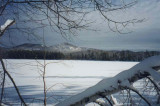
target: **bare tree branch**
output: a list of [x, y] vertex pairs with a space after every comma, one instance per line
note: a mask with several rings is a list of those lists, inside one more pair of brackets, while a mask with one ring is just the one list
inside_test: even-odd
[[14, 88], [15, 88], [18, 95], [24, 106], [27, 106], [23, 98], [20, 93], [18, 88], [14, 80], [6, 69], [4, 63], [2, 59], [0, 59], [1, 63], [4, 73], [6, 73], [9, 78], [14, 86]]
[[7, 20], [4, 25], [3, 24], [0, 28], [0, 38], [8, 28], [15, 23], [15, 20]]
[[[79, 106], [84, 105], [88, 103], [92, 102], [101, 97], [98, 95], [102, 94], [106, 96], [108, 96], [112, 94], [116, 93], [129, 88], [132, 86], [133, 83], [139, 80], [147, 77], [150, 76], [154, 78], [156, 77], [160, 77], [159, 73], [157, 72], [160, 68], [160, 56], [154, 56], [145, 60], [131, 68], [131, 69], [123, 71], [117, 75], [115, 77], [111, 78], [104, 79], [95, 85], [87, 89], [83, 92], [72, 97], [56, 105], [57, 106], [70, 106], [68, 105], [75, 106]], [[149, 105], [151, 105], [151, 103], [136, 91], [132, 89], [129, 89], [135, 92]], [[154, 67], [159, 67], [154, 70], [151, 69], [153, 68], [155, 69]], [[123, 88], [121, 87], [125, 87], [123, 86], [128, 87], [128, 88]], [[150, 62], [151, 60], [153, 63], [153, 64]], [[154, 76], [155, 75], [157, 76]]]
[[[88, 27], [93, 23], [91, 20], [87, 20], [86, 16], [93, 12], [98, 11], [102, 17], [104, 17], [105, 21], [106, 19], [110, 29], [114, 32], [123, 33], [128, 33], [131, 31], [123, 32], [123, 30], [121, 30], [125, 28], [129, 25], [135, 23], [140, 23], [144, 21], [144, 19], [130, 19], [122, 21], [115, 20], [111, 18], [107, 15], [108, 12], [112, 12], [126, 9], [131, 7], [135, 5], [139, 1], [135, 0], [132, 0], [128, 2], [129, 1], [122, 0], [117, 4], [112, 0], [8, 0], [7, 2], [5, 1], [1, 1], [0, 3], [4, 4], [0, 6], [0, 17], [5, 16], [5, 12], [6, 13], [12, 17], [14, 17], [17, 22], [17, 26], [19, 26], [20, 27], [15, 27], [15, 29], [11, 29], [27, 34], [28, 35], [34, 35], [35, 37], [35, 30], [39, 30], [40, 28], [35, 27], [37, 26], [33, 26], [31, 27], [27, 26], [27, 23], [34, 23], [39, 27], [45, 27], [49, 26], [50, 27], [56, 32], [61, 33], [64, 38], [68, 38], [66, 36], [71, 34], [75, 35], [78, 30], [93, 30]], [[111, 28], [110, 24], [112, 23], [114, 26], [114, 28]], [[26, 18], [21, 19], [18, 17], [22, 16]], [[26, 28], [26, 29], [21, 30], [22, 26]], [[36, 17], [43, 17], [42, 19]], [[43, 24], [47, 22], [47, 24]], [[22, 23], [24, 24], [19, 24]]]
[[0, 105], [3, 105], [1, 104], [3, 100], [4, 92], [5, 80], [6, 80], [5, 77], [5, 71], [3, 74], [3, 79], [1, 92]]
[[151, 103], [148, 101], [150, 100], [148, 100], [143, 96], [134, 88], [133, 87], [121, 86], [123, 89], [127, 89], [131, 90], [137, 94], [150, 106], [151, 106]]

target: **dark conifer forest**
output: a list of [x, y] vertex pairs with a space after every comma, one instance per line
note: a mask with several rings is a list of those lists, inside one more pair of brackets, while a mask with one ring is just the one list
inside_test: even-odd
[[98, 50], [92, 49], [94, 50], [89, 50], [77, 52], [66, 53], [58, 52], [45, 51], [39, 50], [31, 50], [33, 51], [27, 50], [8, 50], [4, 52], [3, 53], [3, 57], [7, 59], [51, 59], [49, 60], [53, 59], [60, 60], [58, 59], [73, 60], [96, 60], [113, 61], [139, 61], [143, 60], [148, 57], [160, 54], [160, 52], [156, 51], [139, 51], [137, 52], [125, 50], [123, 51], [108, 51]]

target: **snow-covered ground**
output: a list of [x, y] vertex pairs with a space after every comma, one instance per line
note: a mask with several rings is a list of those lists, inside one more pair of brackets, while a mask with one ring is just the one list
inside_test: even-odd
[[[106, 77], [112, 77], [122, 71], [130, 68], [139, 62], [129, 62], [107, 61], [88, 61], [66, 60], [47, 60], [45, 61], [46, 67], [46, 82], [48, 90], [47, 95], [47, 103], [50, 104], [55, 104], [71, 96], [81, 92], [87, 88], [93, 85], [94, 85], [102, 79]], [[43, 67], [44, 61], [42, 60], [4, 60], [6, 64], [7, 69], [10, 73], [14, 79], [22, 94], [24, 98], [27, 103], [31, 103], [33, 105], [42, 105], [43, 103], [43, 83], [41, 75], [43, 71]], [[18, 97], [12, 85], [8, 79], [6, 82], [6, 86], [5, 90], [6, 100], [11, 101], [15, 101], [13, 102], [17, 103], [17, 99]]]

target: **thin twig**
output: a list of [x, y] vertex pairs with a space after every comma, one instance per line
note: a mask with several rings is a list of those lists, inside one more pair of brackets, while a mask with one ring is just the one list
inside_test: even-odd
[[9, 73], [6, 69], [4, 63], [2, 59], [0, 59], [1, 63], [4, 73], [6, 73], [9, 78], [13, 84], [15, 89], [16, 89], [16, 91], [20, 99], [24, 106], [28, 106], [27, 105], [24, 100], [20, 93], [18, 88], [15, 82]]

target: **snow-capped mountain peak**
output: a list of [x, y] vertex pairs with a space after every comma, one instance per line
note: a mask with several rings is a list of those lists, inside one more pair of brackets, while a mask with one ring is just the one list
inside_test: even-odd
[[78, 47], [69, 43], [64, 43], [52, 46], [50, 46], [48, 47], [41, 44], [37, 44], [25, 43], [26, 44], [22, 44], [14, 47], [11, 49], [22, 50], [31, 50], [29, 51], [36, 50], [44, 50], [45, 48], [46, 51], [55, 52], [61, 52], [65, 53], [76, 52], [80, 51], [83, 49], [80, 47]]
[[59, 44], [54, 46], [47, 47], [49, 48], [49, 51], [53, 51], [62, 52], [66, 52], [64, 53], [69, 52], [77, 52], [82, 50], [82, 48], [75, 46], [69, 43], [61, 43], [63, 44]]

